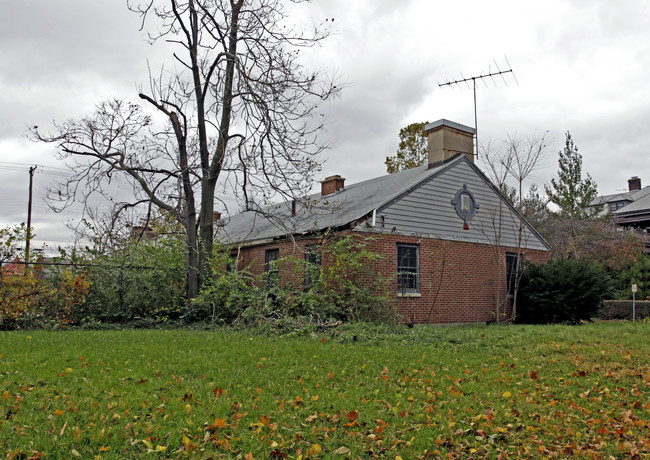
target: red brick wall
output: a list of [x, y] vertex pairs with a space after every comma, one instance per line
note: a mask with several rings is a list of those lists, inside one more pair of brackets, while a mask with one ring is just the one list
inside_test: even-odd
[[[389, 293], [395, 305], [400, 321], [413, 324], [430, 323], [453, 323], [490, 322], [496, 320], [497, 303], [503, 304], [507, 296], [505, 258], [506, 252], [515, 252], [514, 248], [501, 247], [497, 252], [494, 247], [483, 244], [384, 234], [372, 236], [368, 243], [368, 248], [385, 256], [383, 260], [374, 264], [375, 273], [385, 276], [389, 281]], [[419, 244], [420, 278], [420, 296], [399, 296], [397, 292], [396, 265], [396, 247], [398, 243]], [[256, 275], [264, 272], [265, 250], [279, 248], [280, 259], [293, 255], [299, 260], [304, 260], [304, 247], [317, 241], [307, 240], [293, 241], [289, 240], [273, 244], [242, 249], [238, 267], [247, 267]], [[304, 272], [299, 269], [280, 266], [280, 279], [282, 283], [300, 286], [304, 281]], [[528, 250], [525, 255], [526, 260], [538, 263], [547, 262], [549, 255], [546, 251]], [[510, 317], [509, 302], [505, 302], [499, 312], [502, 317]], [[354, 233], [357, 238], [366, 238], [365, 234]], [[327, 263], [326, 257], [322, 263]]]

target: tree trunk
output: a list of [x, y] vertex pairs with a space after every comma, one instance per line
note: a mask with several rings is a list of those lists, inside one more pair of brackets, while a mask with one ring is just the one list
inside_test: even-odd
[[213, 230], [214, 228], [213, 221], [214, 201], [216, 182], [213, 180], [203, 180], [202, 185], [201, 205], [199, 217], [198, 266], [199, 270], [198, 275], [201, 282], [210, 276], [210, 262], [213, 250], [213, 241], [214, 237]]
[[187, 299], [189, 300], [198, 296], [200, 289], [200, 276], [197, 237], [197, 227], [195, 219], [189, 219], [186, 225], [187, 263]]

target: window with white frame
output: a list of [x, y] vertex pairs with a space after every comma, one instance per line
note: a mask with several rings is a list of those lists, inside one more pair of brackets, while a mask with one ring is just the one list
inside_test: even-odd
[[397, 243], [397, 290], [398, 294], [405, 294], [420, 293], [419, 267], [419, 245], [415, 244], [409, 244]]

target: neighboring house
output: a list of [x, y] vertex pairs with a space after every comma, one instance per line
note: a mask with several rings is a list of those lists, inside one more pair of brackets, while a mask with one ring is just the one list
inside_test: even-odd
[[626, 230], [633, 231], [644, 240], [646, 253], [650, 253], [650, 243], [648, 240], [648, 229], [650, 229], [650, 186], [642, 187], [640, 177], [634, 176], [628, 180], [628, 192], [619, 193], [597, 197], [590, 205], [592, 207], [602, 204], [606, 205], [603, 213], [611, 213], [612, 217], [612, 221], [616, 229], [620, 231]]
[[[458, 323], [495, 321], [496, 303], [508, 297], [507, 276], [516, 268], [519, 218], [516, 211], [474, 163], [473, 128], [443, 119], [427, 125], [429, 156], [427, 165], [349, 185], [338, 175], [323, 180], [321, 193], [307, 197], [308, 207], [296, 202], [279, 204], [265, 210], [264, 215], [249, 211], [222, 220], [218, 236], [222, 242], [237, 245], [238, 267], [247, 267], [257, 275], [274, 269], [273, 260], [293, 255], [317, 264], [322, 260], [314, 254], [324, 229], [335, 235], [375, 236], [367, 246], [385, 257], [371, 268], [391, 281], [389, 288], [402, 321], [410, 323]], [[550, 247], [533, 228], [524, 222], [521, 249], [525, 259], [540, 263], [548, 260]], [[281, 279], [292, 274], [272, 273]]]

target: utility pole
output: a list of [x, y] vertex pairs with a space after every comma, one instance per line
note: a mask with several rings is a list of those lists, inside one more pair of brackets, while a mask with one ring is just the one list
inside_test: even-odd
[[30, 247], [31, 233], [31, 224], [32, 206], [33, 184], [33, 176], [37, 166], [32, 166], [34, 167], [30, 167], [29, 172], [30, 177], [29, 182], [28, 208], [27, 229], [26, 235], [25, 256], [25, 263], [29, 264]]

